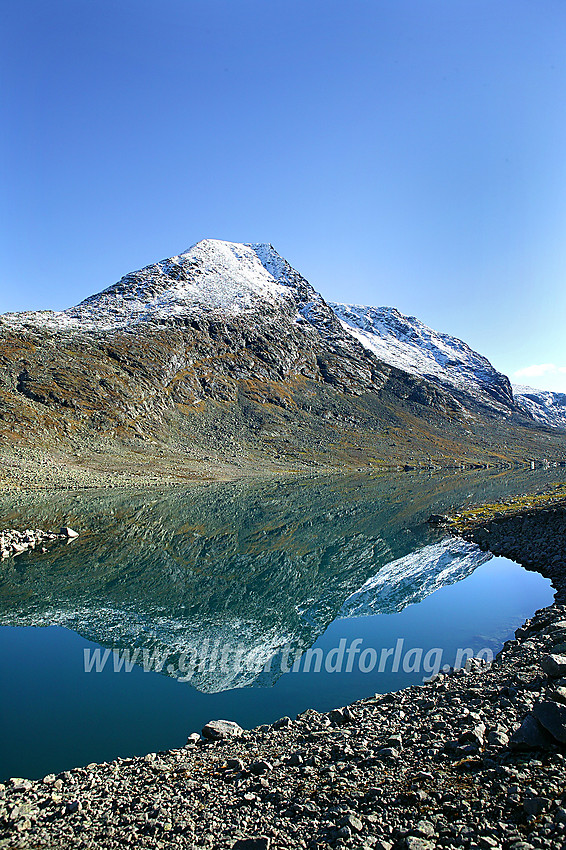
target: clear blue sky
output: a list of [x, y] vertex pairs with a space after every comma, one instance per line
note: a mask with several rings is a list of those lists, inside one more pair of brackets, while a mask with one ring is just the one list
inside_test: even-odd
[[566, 391], [565, 315], [566, 311], [566, 2], [560, 0], [109, 0], [4, 0], [0, 13], [3, 123], [2, 133], [0, 311], [65, 307], [111, 284], [126, 272], [179, 252], [202, 238], [271, 242], [327, 299], [395, 306], [438, 329], [460, 336], [508, 374], [526, 367], [547, 365], [523, 382]]

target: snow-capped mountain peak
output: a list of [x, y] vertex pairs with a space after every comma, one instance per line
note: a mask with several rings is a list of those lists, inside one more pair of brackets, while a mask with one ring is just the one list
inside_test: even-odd
[[105, 330], [129, 326], [143, 320], [159, 320], [212, 312], [226, 316], [235, 316], [257, 309], [282, 308], [293, 313], [297, 311], [297, 299], [303, 302], [321, 298], [293, 268], [268, 243], [243, 244], [205, 238], [181, 253], [128, 274], [106, 289], [84, 300], [76, 306], [60, 312], [44, 311], [33, 313], [5, 314], [4, 319], [17, 323], [33, 323], [58, 329]]
[[449, 335], [435, 331], [415, 317], [405, 316], [394, 307], [375, 307], [359, 305], [330, 303], [345, 330], [382, 361], [438, 385], [471, 395], [492, 407], [496, 404], [508, 409], [513, 406], [513, 396], [508, 378], [494, 368], [488, 359], [476, 352], [463, 341]]
[[147, 318], [169, 318], [205, 311], [220, 312], [225, 315], [237, 315], [255, 308], [259, 303], [276, 306], [292, 296], [286, 262], [269, 245], [248, 245], [209, 239], [204, 239], [180, 254], [129, 274], [104, 291], [87, 299], [76, 307], [65, 311], [65, 316], [82, 324], [95, 323], [97, 327], [127, 324]]

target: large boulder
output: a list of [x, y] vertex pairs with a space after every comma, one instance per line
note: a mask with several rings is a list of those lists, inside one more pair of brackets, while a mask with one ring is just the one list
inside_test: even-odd
[[566, 706], [553, 701], [548, 700], [536, 704], [533, 708], [533, 714], [541, 725], [546, 730], [551, 734], [553, 738], [562, 743], [566, 743]]
[[231, 738], [241, 737], [244, 731], [238, 724], [232, 721], [224, 720], [211, 720], [203, 727], [202, 732], [203, 737], [208, 740], [217, 740]]
[[555, 653], [551, 653], [543, 657], [541, 661], [541, 665], [544, 673], [554, 678], [566, 675], [566, 655], [563, 655]]
[[528, 714], [524, 719], [520, 727], [512, 734], [509, 744], [510, 748], [518, 751], [540, 749], [548, 749], [553, 742], [551, 737], [539, 722], [532, 714]]

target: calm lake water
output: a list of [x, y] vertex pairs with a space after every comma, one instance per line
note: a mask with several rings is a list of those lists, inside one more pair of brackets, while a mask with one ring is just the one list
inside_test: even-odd
[[312, 707], [324, 711], [372, 694], [402, 688], [466, 657], [465, 652], [494, 654], [528, 615], [553, 600], [549, 581], [502, 558], [490, 558], [471, 545], [449, 539], [426, 524], [428, 515], [537, 488], [562, 479], [555, 472], [524, 471], [504, 474], [361, 476], [199, 486], [190, 489], [69, 493], [0, 500], [0, 527], [76, 527], [81, 536], [69, 545], [56, 544], [47, 554], [32, 553], [3, 563], [0, 569], [0, 779], [10, 776], [37, 777], [87, 763], [180, 746], [209, 719], [227, 718], [249, 728]]

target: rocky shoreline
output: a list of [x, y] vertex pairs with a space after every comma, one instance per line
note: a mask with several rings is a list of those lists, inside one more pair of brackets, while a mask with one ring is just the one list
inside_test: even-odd
[[75, 769], [37, 781], [13, 779], [0, 789], [0, 848], [218, 847], [227, 848], [349, 847], [382, 850], [430, 850], [437, 848], [480, 848], [484, 850], [524, 850], [566, 847], [566, 657], [566, 506], [560, 502], [540, 510], [530, 507], [508, 515], [459, 518], [451, 527], [481, 547], [512, 558], [552, 579], [557, 601], [527, 621], [489, 667], [472, 659], [467, 668], [397, 693], [378, 695], [324, 715], [312, 710], [251, 731], [210, 726], [204, 738], [196, 734], [180, 749]]
[[39, 548], [43, 554], [47, 551], [47, 545], [56, 541], [69, 541], [78, 537], [78, 533], [70, 528], [66, 527], [57, 532], [44, 531], [40, 529], [27, 529], [22, 532], [12, 529], [0, 531], [0, 561], [11, 557], [15, 557], [27, 551]]

